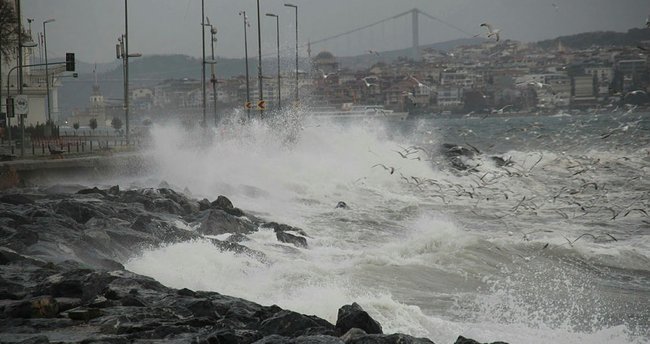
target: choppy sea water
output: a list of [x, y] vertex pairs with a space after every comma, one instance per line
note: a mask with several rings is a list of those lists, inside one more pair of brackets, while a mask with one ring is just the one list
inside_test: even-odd
[[[175, 127], [154, 127], [153, 153], [159, 166], [157, 172], [145, 179], [128, 181], [136, 186], [154, 186], [163, 181], [198, 198], [215, 199], [217, 195], [225, 195], [246, 212], [305, 229], [309, 237], [307, 250], [278, 243], [272, 230], [257, 231], [244, 245], [267, 253], [269, 262], [217, 250], [207, 242], [182, 243], [144, 251], [125, 264], [129, 270], [153, 277], [171, 287], [210, 290], [323, 317], [334, 322], [340, 306], [356, 301], [383, 325], [385, 333], [399, 332], [431, 338], [435, 343], [452, 343], [459, 334], [484, 342], [501, 340], [513, 343], [650, 343], [650, 165], [650, 113], [621, 112], [593, 115], [536, 117], [469, 117], [398, 121], [372, 119], [342, 120], [313, 119], [306, 113], [290, 113], [265, 121], [222, 123], [209, 140]], [[474, 158], [460, 158], [470, 170], [460, 171], [452, 168], [439, 149], [444, 142], [462, 145], [474, 152]], [[339, 200], [348, 203], [349, 209], [334, 209]], [[499, 156], [506, 165], [500, 167], [492, 157]]]

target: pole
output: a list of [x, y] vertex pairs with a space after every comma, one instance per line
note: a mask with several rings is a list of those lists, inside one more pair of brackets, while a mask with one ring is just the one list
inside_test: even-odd
[[[6, 107], [2, 107], [2, 75], [3, 77], [2, 70], [2, 58], [1, 39], [0, 41], [0, 114], [4, 113]], [[10, 140], [10, 133], [11, 131], [9, 118], [7, 113], [6, 115], [6, 126], [8, 134], [8, 140]], [[0, 38], [2, 35], [2, 25], [0, 25]], [[7, 96], [9, 96], [8, 93]]]
[[129, 61], [128, 63], [129, 56], [128, 19], [128, 0], [125, 0], [125, 34], [123, 42], [124, 42], [125, 52], [123, 60], [124, 62], [124, 91], [125, 113], [125, 118], [126, 140], [128, 146], [130, 140], [129, 119]]
[[46, 25], [48, 21], [44, 21], [43, 24], [43, 42], [44, 50], [46, 79], [47, 105], [47, 113], [48, 125], [51, 124], [51, 110], [50, 91], [49, 72], [48, 63], [47, 46]]
[[23, 62], [22, 43], [22, 37], [23, 29], [22, 31], [21, 8], [21, 4], [20, 0], [16, 0], [17, 19], [18, 25], [18, 67], [19, 65], [18, 82], [19, 94], [22, 94], [23, 90], [23, 81], [22, 66]]
[[212, 78], [211, 78], [213, 89], [214, 114], [215, 126], [218, 124], [217, 117], [217, 93], [216, 88], [217, 78], [215, 72], [215, 63], [216, 65], [215, 55], [214, 44], [216, 39], [215, 37], [216, 33], [215, 29], [211, 25], [211, 41], [212, 61], [211, 70]]
[[[23, 30], [22, 29], [21, 8], [21, 4], [20, 0], [16, 0], [16, 4], [18, 28], [18, 63], [19, 71], [18, 75], [19, 89], [19, 94], [22, 95], [23, 93], [23, 73], [22, 68], [23, 64], [22, 39]], [[24, 156], [24, 146], [25, 142], [24, 137], [24, 115], [19, 115], [20, 119], [21, 133], [21, 156]]]
[[295, 12], [295, 46], [296, 44], [295, 51], [295, 83], [296, 81], [295, 88], [295, 103], [298, 104], [299, 98], [299, 57], [298, 34], [298, 9], [297, 5], [285, 3], [284, 6], [294, 8]]
[[[245, 11], [240, 12], [241, 15], [243, 12], [244, 20], [244, 34], [245, 56], [246, 79], [246, 100], [248, 104], [250, 101], [250, 88], [249, 71], [248, 48], [247, 39], [247, 35], [248, 19]], [[248, 120], [250, 120], [250, 109], [247, 109]]]
[[[262, 64], [262, 60], [261, 37], [261, 31], [260, 8], [260, 4], [259, 0], [257, 0], [257, 11], [258, 33], [258, 72], [259, 94], [259, 100], [262, 101], [263, 99], [263, 83]], [[263, 117], [263, 111], [264, 110], [260, 109], [260, 117]]]
[[206, 93], [205, 66], [206, 62], [205, 55], [206, 55], [205, 48], [205, 17], [204, 0], [201, 1], [202, 18], [201, 26], [202, 32], [202, 105], [203, 121], [202, 126], [206, 126]]
[[281, 79], [280, 58], [280, 44], [279, 23], [279, 16], [276, 16], [276, 26], [277, 48], [277, 72], [278, 94], [278, 110], [282, 110], [281, 101]]
[[296, 61], [295, 60], [296, 66], [296, 73], [295, 78], [296, 76], [295, 96], [296, 100], [295, 100], [297, 105], [299, 101], [299, 53], [298, 48], [299, 50], [298, 43], [298, 9], [296, 5], [295, 10], [295, 24], [296, 52], [296, 57], [295, 55]]

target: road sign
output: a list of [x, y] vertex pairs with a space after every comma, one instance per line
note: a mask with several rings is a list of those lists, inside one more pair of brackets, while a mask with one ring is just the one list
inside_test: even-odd
[[263, 100], [259, 100], [257, 104], [257, 109], [261, 111], [266, 109], [266, 102]]
[[252, 102], [246, 102], [245, 105], [245, 109], [249, 110], [253, 108], [253, 106]]
[[17, 95], [16, 97], [15, 95], [14, 106], [15, 114], [20, 115], [27, 115], [29, 111], [29, 106], [28, 97], [25, 95]]

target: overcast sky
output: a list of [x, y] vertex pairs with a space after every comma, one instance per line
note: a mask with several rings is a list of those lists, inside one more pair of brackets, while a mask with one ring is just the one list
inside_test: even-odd
[[[471, 34], [483, 32], [479, 26], [483, 22], [488, 22], [502, 30], [502, 37], [526, 42], [552, 38], [562, 35], [601, 30], [626, 31], [633, 27], [643, 27], [650, 12], [650, 1], [646, 0], [285, 0], [260, 0], [262, 13], [272, 12], [280, 15], [280, 32], [284, 56], [294, 54], [294, 11], [282, 5], [288, 1], [299, 6], [300, 44], [332, 36], [404, 12], [416, 7], [450, 25], [420, 17], [420, 43], [425, 44], [467, 37]], [[47, 24], [48, 49], [52, 57], [63, 56], [65, 52], [75, 52], [79, 60], [98, 63], [115, 61], [115, 46], [118, 36], [124, 32], [124, 0], [22, 0], [23, 17], [34, 19], [33, 32], [42, 32], [42, 21], [53, 17], [57, 22]], [[199, 57], [201, 53], [201, 0], [129, 0], [129, 21], [130, 51], [146, 54], [184, 54]], [[249, 56], [257, 55], [257, 21], [255, 0], [205, 0], [206, 15], [219, 30], [216, 55], [227, 57], [243, 57], [243, 23], [238, 11], [248, 11], [251, 24], [249, 31]], [[411, 43], [411, 31], [410, 16], [404, 16], [350, 36], [312, 47], [313, 55], [322, 50], [330, 50], [336, 55], [355, 55], [371, 49], [381, 51], [408, 47]], [[275, 18], [262, 16], [263, 50], [264, 54], [275, 53]], [[207, 54], [210, 49], [206, 31]], [[300, 55], [307, 55], [305, 48]]]

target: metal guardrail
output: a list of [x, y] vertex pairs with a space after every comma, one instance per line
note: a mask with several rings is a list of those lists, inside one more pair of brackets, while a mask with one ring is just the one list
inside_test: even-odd
[[64, 158], [67, 156], [78, 156], [100, 154], [109, 154], [115, 151], [126, 151], [135, 149], [141, 146], [142, 141], [137, 139], [133, 140], [127, 145], [125, 137], [113, 136], [104, 137], [100, 136], [94, 137], [62, 136], [55, 139], [33, 139], [25, 141], [24, 156], [20, 156], [20, 148], [21, 140], [9, 142], [6, 141], [0, 144], [0, 161], [5, 161], [18, 159], [51, 158]]

